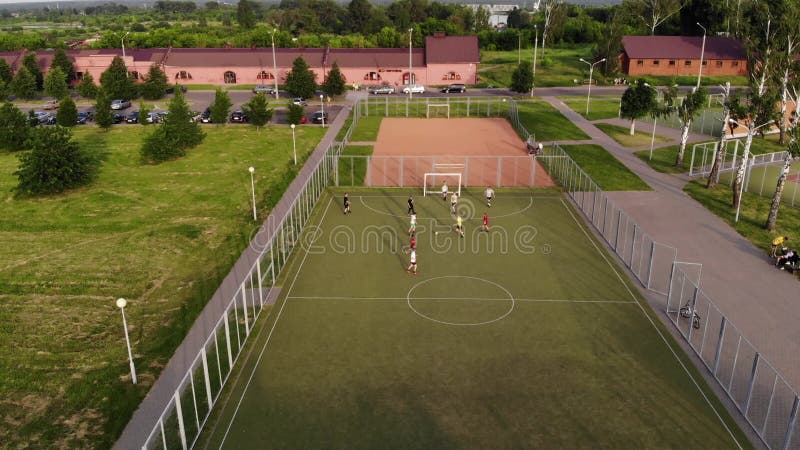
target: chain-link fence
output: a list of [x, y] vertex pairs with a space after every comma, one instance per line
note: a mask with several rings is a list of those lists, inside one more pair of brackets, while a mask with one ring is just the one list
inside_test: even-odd
[[507, 97], [474, 97], [464, 96], [442, 97], [417, 97], [410, 99], [406, 97], [393, 97], [389, 96], [381, 97], [372, 96], [361, 99], [358, 103], [356, 114], [365, 117], [374, 116], [389, 117], [430, 118], [499, 117], [509, 116], [512, 99]]
[[729, 321], [714, 302], [699, 288], [697, 282], [676, 264], [670, 286], [666, 309], [668, 317], [730, 398], [744, 417], [768, 447], [774, 449], [800, 449], [800, 435], [793, 434], [800, 401], [796, 392], [774, 367], [766, 360], [736, 326]]

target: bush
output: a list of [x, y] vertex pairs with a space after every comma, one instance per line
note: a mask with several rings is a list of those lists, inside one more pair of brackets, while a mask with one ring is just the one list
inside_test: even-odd
[[0, 149], [14, 151], [26, 148], [31, 128], [28, 117], [18, 108], [10, 102], [6, 102], [0, 109]]
[[30, 145], [32, 150], [19, 155], [20, 165], [18, 170], [13, 174], [20, 180], [16, 190], [17, 196], [41, 195], [57, 193], [87, 184], [95, 178], [101, 165], [101, 159], [100, 155], [93, 154], [83, 149], [75, 142], [71, 140], [72, 135], [69, 129], [58, 126], [34, 128], [31, 132]]
[[75, 102], [71, 98], [67, 97], [61, 101], [59, 110], [56, 115], [56, 121], [60, 126], [67, 127], [71, 127], [77, 125], [77, 119], [78, 111]]
[[177, 158], [186, 155], [186, 150], [200, 144], [203, 140], [205, 135], [198, 124], [192, 120], [193, 116], [188, 107], [182, 93], [178, 90], [169, 105], [169, 112], [161, 124], [157, 126], [153, 133], [146, 137], [140, 150], [143, 160], [150, 163], [155, 163]]
[[304, 115], [304, 109], [302, 106], [294, 104], [295, 103], [290, 103], [288, 106], [287, 120], [289, 124], [295, 124], [295, 125], [299, 124], [302, 119]]

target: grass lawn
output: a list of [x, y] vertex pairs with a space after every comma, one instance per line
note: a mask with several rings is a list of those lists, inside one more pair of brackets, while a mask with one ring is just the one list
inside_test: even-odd
[[[373, 152], [373, 146], [369, 145], [362, 146], [350, 145], [345, 147], [339, 160], [339, 184], [343, 186], [363, 186], [366, 174], [367, 162], [367, 158], [361, 158], [361, 156], [370, 156]], [[348, 158], [348, 156], [356, 156], [356, 158]]]
[[[253, 127], [205, 126], [206, 141], [179, 160], [152, 166], [140, 164], [139, 148], [149, 126], [119, 126], [105, 132], [90, 125], [74, 129], [80, 144], [108, 153], [98, 179], [89, 186], [60, 195], [33, 199], [14, 199], [12, 193], [18, 161], [16, 155], [0, 151], [0, 197], [4, 206], [0, 221], [0, 331], [0, 415], [8, 425], [0, 428], [0, 446], [8, 448], [109, 448], [224, 275], [246, 244], [256, 224], [252, 221], [249, 166], [254, 166], [260, 218], [282, 193], [292, 153], [291, 132], [288, 127], [267, 126], [259, 132]], [[130, 384], [128, 362], [119, 313], [113, 301], [120, 296], [129, 300], [126, 312], [139, 381], [137, 386]], [[299, 127], [296, 132], [298, 153], [308, 155], [325, 131], [318, 127]]]
[[371, 116], [367, 117], [363, 117], [359, 118], [358, 122], [351, 136], [350, 141], [355, 142], [373, 142], [377, 141], [378, 131], [383, 117], [378, 116]]
[[[574, 80], [582, 80], [588, 77], [587, 65], [579, 61], [579, 58], [591, 58], [592, 45], [577, 45], [572, 47], [554, 48], [538, 49], [538, 57], [535, 82], [535, 87], [562, 86], [575, 86]], [[481, 85], [492, 85], [496, 87], [507, 87], [511, 85], [511, 75], [518, 66], [518, 51], [481, 51], [481, 59], [478, 74]], [[532, 65], [533, 59], [533, 48], [522, 49], [522, 61]]]
[[732, 198], [732, 191], [728, 185], [721, 183], [711, 190], [705, 189], [705, 179], [699, 179], [689, 183], [684, 187], [684, 191], [735, 229], [741, 235], [766, 252], [770, 251], [772, 239], [779, 235], [794, 236], [800, 236], [800, 209], [789, 207], [785, 205], [780, 208], [775, 232], [771, 233], [764, 229], [772, 198], [759, 196], [755, 194], [745, 193], [742, 198], [739, 221], [734, 223], [735, 209], [731, 206]]
[[649, 186], [602, 147], [598, 145], [576, 145], [562, 147], [572, 158], [599, 186], [603, 191], [626, 190], [652, 190]]
[[[697, 144], [688, 144], [685, 153], [683, 166], [679, 168], [675, 166], [675, 162], [679, 147], [676, 145], [658, 148], [653, 150], [653, 160], [649, 159], [650, 149], [636, 152], [636, 155], [651, 166], [654, 170], [665, 173], [684, 173], [689, 171], [692, 154], [692, 147]], [[753, 141], [751, 147], [751, 152], [756, 155], [784, 151], [786, 147], [777, 143], [778, 135], [768, 135], [764, 138], [756, 137]], [[702, 164], [702, 152], [698, 151], [695, 156], [696, 164]], [[739, 142], [738, 149], [739, 156], [743, 150], [744, 139], [738, 139]], [[733, 141], [729, 141], [728, 146], [731, 158], [735, 143]], [[706, 164], [710, 163], [711, 155], [707, 155], [707, 160]]]
[[[605, 123], [596, 123], [595, 126], [601, 130], [621, 145], [628, 147], [635, 147], [651, 144], [652, 134], [641, 130], [642, 126], [640, 125], [632, 137], [629, 133], [629, 128]], [[655, 140], [656, 143], [670, 142], [670, 139], [662, 136], [656, 135]]]
[[529, 132], [535, 133], [536, 140], [541, 141], [576, 140], [589, 139], [589, 137], [575, 125], [548, 103], [541, 101], [529, 101], [518, 101], [519, 113], [519, 117], [521, 122]]
[[[198, 448], [239, 449], [264, 441], [277, 448], [710, 448], [736, 448], [736, 444], [723, 425], [724, 421], [744, 448], [750, 445], [694, 367], [683, 354], [629, 281], [615, 274], [619, 269], [585, 230], [561, 195], [527, 190], [501, 193], [490, 210], [492, 232], [480, 233], [482, 190], [464, 190], [465, 238], [454, 234], [448, 205], [435, 196], [416, 197], [418, 277], [405, 272], [409, 257], [403, 250], [408, 243], [405, 190], [349, 190], [354, 213], [342, 215], [340, 191], [319, 201], [313, 228], [317, 238], [292, 257], [285, 285], [272, 313], [256, 327], [251, 356], [240, 358], [241, 378], [236, 376], [200, 441]], [[503, 239], [522, 231], [527, 235], [526, 245], [502, 245]]]
[[619, 97], [611, 98], [598, 98], [592, 97], [589, 107], [589, 113], [587, 117], [586, 112], [586, 96], [565, 96], [560, 98], [563, 102], [573, 110], [589, 120], [599, 120], [604, 119], [617, 118], [620, 104]]

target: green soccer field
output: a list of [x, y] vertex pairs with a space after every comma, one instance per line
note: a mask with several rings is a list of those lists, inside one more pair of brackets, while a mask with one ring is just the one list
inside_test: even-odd
[[[324, 196], [285, 273], [279, 300], [258, 327], [197, 448], [723, 448], [750, 447], [746, 439], [613, 261], [594, 239], [562, 196], [551, 191], [501, 191], [490, 209], [477, 191], [464, 193], [457, 211], [466, 217], [464, 238], [453, 232], [449, 203], [436, 196], [416, 197], [418, 276], [406, 272], [409, 221], [406, 202], [408, 190], [365, 190], [350, 192], [353, 214], [343, 215], [340, 192]], [[480, 232], [482, 213], [490, 213], [490, 232]]]

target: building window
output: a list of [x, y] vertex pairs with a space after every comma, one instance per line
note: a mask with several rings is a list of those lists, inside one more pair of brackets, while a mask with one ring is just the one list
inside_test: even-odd
[[705, 59], [702, 63], [702, 66], [705, 67], [708, 65], [708, 61], [706, 60]]
[[368, 73], [364, 75], [364, 80], [367, 81], [380, 81], [381, 77], [379, 73], [377, 72], [368, 72]]
[[181, 79], [192, 79], [192, 78], [191, 74], [185, 71], [180, 71], [180, 72], [176, 74], [176, 78]]
[[676, 61], [674, 60], [669, 60], [668, 65], [670, 66], [674, 66], [676, 65]]
[[723, 66], [723, 62], [721, 61], [715, 61], [715, 66], [718, 68], [722, 68]]
[[460, 74], [453, 72], [452, 71], [445, 74], [444, 75], [442, 79], [445, 80], [460, 80], [461, 78]]
[[409, 74], [410, 73], [406, 72], [402, 74], [402, 84], [405, 85], [415, 84], [416, 78], [416, 74], [412, 74], [411, 80], [413, 81], [409, 82]]
[[274, 77], [272, 73], [264, 71], [261, 71], [257, 76], [258, 81], [259, 80], [274, 80]]
[[236, 84], [236, 75], [234, 72], [230, 71], [226, 71], [224, 74], [224, 83], [227, 84]]
[[684, 66], [686, 67], [690, 67], [692, 66], [692, 62], [691, 60], [687, 60], [684, 62]]
[[738, 67], [739, 65], [739, 61], [732, 61], [731, 66], [732, 67]]
[[84, 75], [83, 72], [76, 72], [75, 76], [76, 80], [82, 80]]
[[642, 67], [644, 65], [643, 60], [637, 60], [637, 66]]
[[130, 73], [130, 77], [135, 80], [138, 80], [139, 78], [139, 73], [136, 71], [131, 71]]
[[660, 60], [653, 60], [653, 66], [660, 66]]

